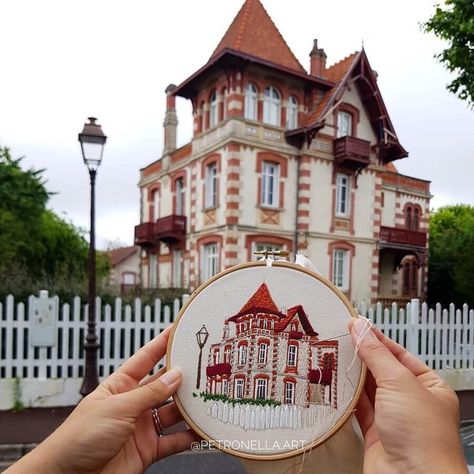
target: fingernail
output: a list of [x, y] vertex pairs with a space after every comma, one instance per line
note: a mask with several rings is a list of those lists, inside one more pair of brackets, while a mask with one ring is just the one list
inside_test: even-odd
[[177, 380], [181, 378], [182, 374], [182, 370], [178, 367], [174, 367], [169, 371], [162, 375], [159, 380], [163, 382], [165, 384], [169, 386], [176, 382]]

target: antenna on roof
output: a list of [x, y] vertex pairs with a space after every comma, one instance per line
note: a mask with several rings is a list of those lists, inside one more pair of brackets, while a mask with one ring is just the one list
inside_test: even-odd
[[361, 50], [364, 50], [364, 40], [362, 37], [361, 42]]

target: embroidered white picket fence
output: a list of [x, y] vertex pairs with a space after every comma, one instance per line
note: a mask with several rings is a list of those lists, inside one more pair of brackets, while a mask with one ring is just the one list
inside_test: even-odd
[[[83, 303], [79, 297], [74, 298], [72, 305], [64, 303], [61, 307], [56, 296], [53, 304], [58, 308], [56, 326], [56, 344], [50, 347], [34, 347], [30, 345], [31, 338], [32, 304], [34, 296], [30, 296], [26, 305], [21, 302], [15, 303], [13, 295], [9, 295], [4, 304], [0, 303], [0, 379], [10, 378], [33, 379], [78, 378], [83, 376], [84, 359], [83, 348], [88, 310], [88, 305]], [[97, 330], [101, 346], [99, 351], [98, 364], [100, 377], [105, 377], [116, 369], [140, 347], [157, 335], [173, 321], [182, 305], [180, 299], [175, 299], [172, 307], [163, 304], [157, 298], [153, 305], [142, 306], [141, 300], [136, 298], [133, 305], [124, 305], [120, 298], [116, 299], [113, 306], [101, 303], [101, 299], [97, 297]], [[188, 297], [184, 294], [183, 301]]]
[[405, 347], [432, 368], [437, 370], [464, 369], [474, 369], [474, 310], [470, 310], [465, 303], [459, 310], [452, 303], [448, 309], [443, 309], [439, 303], [433, 308], [429, 308], [426, 303], [420, 304], [419, 299], [412, 299], [405, 308], [398, 308], [396, 304], [384, 308], [381, 303], [371, 307], [362, 304], [357, 307], [359, 314], [370, 319], [383, 333]]

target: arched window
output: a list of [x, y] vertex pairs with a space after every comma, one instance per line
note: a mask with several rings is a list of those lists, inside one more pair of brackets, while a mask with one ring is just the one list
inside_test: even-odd
[[257, 120], [258, 93], [255, 85], [251, 83], [247, 85], [245, 93], [245, 102], [244, 117], [249, 120]]
[[159, 189], [156, 189], [153, 193], [153, 221], [159, 220], [160, 216], [160, 194]]
[[217, 126], [218, 116], [217, 99], [217, 95], [215, 90], [213, 90], [210, 97], [210, 120], [209, 124], [210, 128]]
[[409, 230], [413, 229], [412, 228], [412, 210], [411, 206], [408, 206], [405, 211], [405, 228]]
[[402, 280], [403, 288], [402, 288], [404, 296], [416, 296], [418, 288], [418, 267], [414, 257], [409, 260], [405, 261], [402, 266]]
[[349, 112], [343, 111], [338, 111], [337, 116], [337, 138], [348, 136], [352, 135], [352, 116]]
[[290, 96], [288, 103], [287, 109], [286, 124], [286, 128], [289, 129], [293, 129], [297, 128], [298, 106], [298, 104], [297, 100], [294, 96]]
[[276, 126], [280, 126], [280, 96], [277, 90], [273, 87], [267, 87], [264, 92], [263, 122], [272, 125]]
[[412, 230], [417, 231], [419, 230], [419, 222], [420, 218], [419, 213], [419, 209], [416, 207], [415, 206], [413, 213]]

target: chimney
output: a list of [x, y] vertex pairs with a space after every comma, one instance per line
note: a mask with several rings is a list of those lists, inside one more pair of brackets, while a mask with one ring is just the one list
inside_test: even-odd
[[166, 102], [166, 112], [164, 122], [164, 149], [163, 154], [165, 155], [170, 153], [176, 149], [177, 145], [177, 127], [178, 123], [175, 105], [176, 98], [173, 94], [177, 87], [173, 84], [170, 84], [165, 91], [167, 95]]
[[318, 48], [317, 39], [314, 39], [314, 43], [312, 51], [310, 53], [310, 75], [317, 77], [324, 77], [326, 66], [326, 59], [327, 57], [323, 48]]

